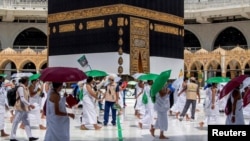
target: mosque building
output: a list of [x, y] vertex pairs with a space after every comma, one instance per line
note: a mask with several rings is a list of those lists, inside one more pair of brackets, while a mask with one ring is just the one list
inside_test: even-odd
[[[109, 0], [97, 4], [92, 2], [81, 0], [81, 4], [73, 4], [71, 0], [70, 6], [57, 6], [58, 2], [64, 5], [70, 0], [53, 1], [43, 0], [0, 0], [0, 73], [12, 74], [18, 72], [31, 72], [35, 73], [49, 66], [64, 65], [68, 66], [81, 67], [77, 60], [84, 55], [92, 69], [102, 69], [119, 74], [132, 74], [136, 72], [151, 72], [158, 73], [165, 69], [173, 69], [172, 79], [178, 77], [179, 71], [183, 69], [186, 77], [194, 76], [203, 81], [212, 76], [226, 76], [231, 78], [241, 74], [250, 74], [249, 46], [250, 42], [249, 24], [250, 12], [250, 0], [188, 0], [167, 1], [157, 0], [153, 2], [148, 0], [142, 1], [122, 1], [116, 2]], [[90, 68], [82, 68], [88, 70]], [[58, 7], [53, 9], [51, 7]]]

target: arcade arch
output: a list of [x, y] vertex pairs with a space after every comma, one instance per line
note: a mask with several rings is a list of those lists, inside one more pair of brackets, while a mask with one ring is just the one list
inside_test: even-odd
[[201, 44], [199, 40], [196, 35], [192, 32], [186, 29], [184, 31], [184, 47], [188, 48], [197, 50], [201, 48]]
[[13, 44], [13, 48], [18, 49], [24, 49], [28, 47], [32, 48], [33, 49], [45, 49], [43, 48], [47, 46], [47, 38], [46, 34], [45, 34], [40, 30], [36, 28], [32, 27], [28, 28], [19, 33], [15, 39]]
[[245, 47], [247, 47], [247, 42], [245, 37], [241, 31], [234, 27], [228, 27], [226, 28], [218, 34], [217, 38], [216, 38], [213, 47], [214, 45], [213, 49], [215, 49], [219, 47], [222, 47], [226, 49], [231, 49], [236, 46], [240, 46], [244, 48]]
[[207, 69], [207, 76], [209, 77], [220, 76], [221, 74], [221, 68], [220, 64], [217, 60], [213, 60], [209, 62]]
[[[25, 49], [22, 51], [15, 51], [15, 50], [11, 48], [7, 48], [1, 51], [0, 52], [0, 73], [4, 73], [10, 76], [15, 73], [20, 72], [30, 72], [37, 73], [41, 71], [43, 69], [47, 67], [47, 49], [42, 50], [37, 52], [29, 48]], [[28, 58], [30, 59], [25, 59]]]

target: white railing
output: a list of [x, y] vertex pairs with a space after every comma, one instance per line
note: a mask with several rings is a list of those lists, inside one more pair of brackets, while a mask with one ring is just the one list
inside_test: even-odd
[[28, 46], [21, 45], [23, 46], [19, 45], [15, 45], [14, 44], [13, 49], [17, 51], [21, 51], [27, 49], [28, 48], [32, 49], [37, 52], [39, 52], [47, 48], [47, 46], [34, 46], [26, 45]]
[[[248, 50], [250, 49], [250, 46], [244, 45], [240, 45], [236, 46], [218, 46], [221, 48], [226, 50], [230, 50], [236, 47], [239, 47], [243, 49]], [[200, 49], [202, 48], [200, 47], [183, 47], [186, 49], [192, 52], [195, 52], [199, 50]], [[216, 48], [218, 48], [217, 46]]]
[[0, 0], [0, 8], [13, 9], [20, 8], [18, 7], [25, 8], [40, 8], [47, 9], [48, 4], [48, 0]]
[[203, 0], [185, 0], [184, 3], [184, 10], [188, 11], [191, 10], [193, 11], [198, 10], [210, 9], [219, 8], [217, 9], [229, 8], [246, 7], [250, 7], [250, 0], [205, 0], [207, 1]]

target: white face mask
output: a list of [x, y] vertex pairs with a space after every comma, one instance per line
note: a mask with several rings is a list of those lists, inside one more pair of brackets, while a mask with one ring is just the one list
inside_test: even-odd
[[59, 92], [59, 93], [61, 96], [64, 95], [65, 91], [66, 93], [65, 89], [61, 89]]

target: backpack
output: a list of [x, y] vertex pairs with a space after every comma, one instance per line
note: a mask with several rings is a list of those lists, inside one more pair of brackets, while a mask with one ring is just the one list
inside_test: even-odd
[[17, 90], [19, 86], [15, 86], [14, 88], [8, 90], [7, 93], [7, 97], [9, 106], [14, 106], [16, 102], [19, 98], [19, 96], [17, 99], [16, 94]]

